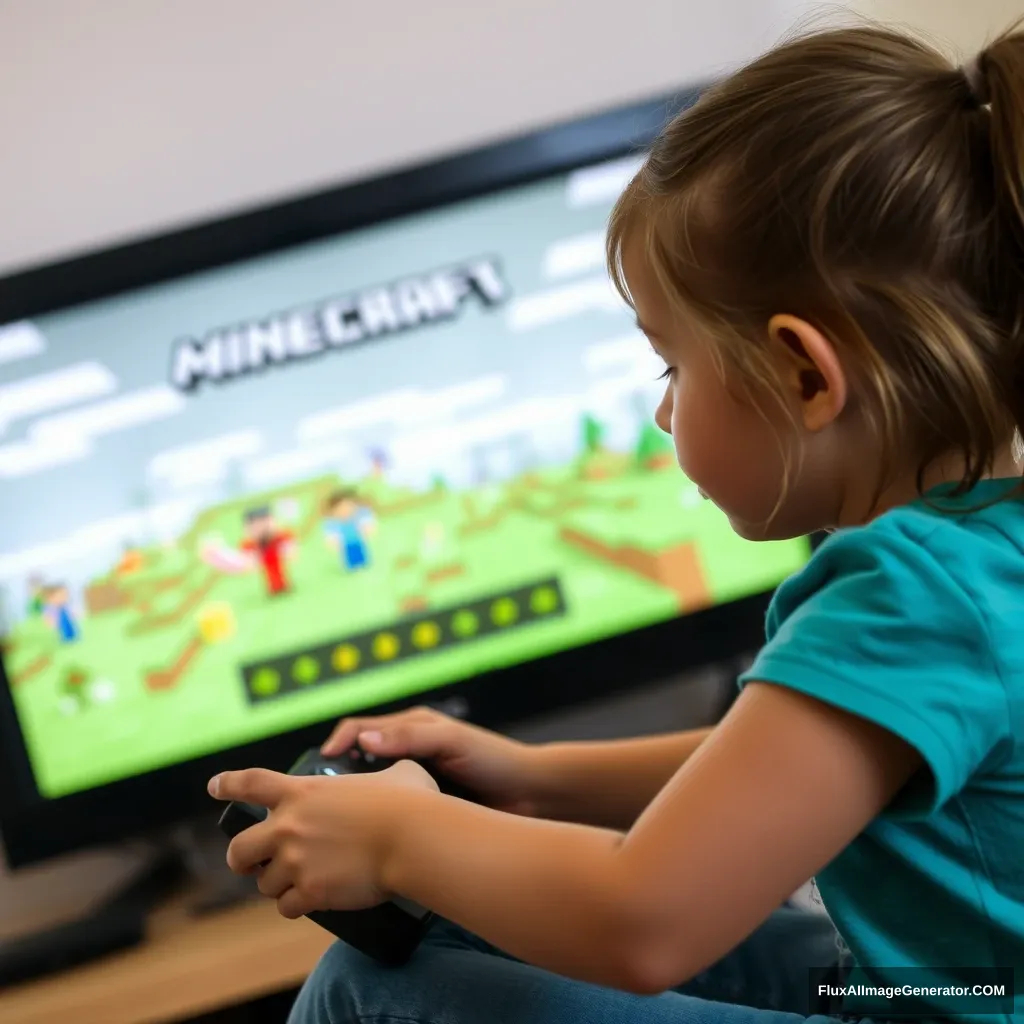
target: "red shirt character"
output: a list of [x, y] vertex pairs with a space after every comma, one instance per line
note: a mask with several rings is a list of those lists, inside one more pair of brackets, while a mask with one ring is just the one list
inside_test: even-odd
[[289, 588], [285, 572], [285, 563], [288, 550], [294, 542], [294, 535], [289, 531], [278, 528], [269, 510], [257, 509], [246, 513], [246, 537], [240, 546], [241, 551], [254, 555], [258, 559], [264, 573], [269, 594], [274, 595], [286, 592]]

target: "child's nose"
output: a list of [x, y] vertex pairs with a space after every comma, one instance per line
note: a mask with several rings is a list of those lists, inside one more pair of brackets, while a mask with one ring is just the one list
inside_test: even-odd
[[667, 389], [655, 413], [655, 422], [658, 427], [667, 434], [671, 434], [672, 399], [670, 389]]

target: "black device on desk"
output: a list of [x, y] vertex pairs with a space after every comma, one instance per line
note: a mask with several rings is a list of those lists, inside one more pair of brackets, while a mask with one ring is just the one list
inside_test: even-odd
[[[354, 911], [318, 911], [307, 915], [310, 919], [353, 947], [384, 964], [397, 966], [406, 962], [419, 944], [433, 920], [432, 912], [407, 899], [397, 898], [371, 908]], [[316, 749], [307, 750], [293, 765], [288, 774], [298, 776], [340, 776], [384, 770], [396, 762], [367, 753], [356, 746], [340, 757], [326, 758]], [[221, 829], [232, 838], [267, 817], [267, 809], [251, 804], [232, 801], [225, 809], [220, 820]], [[473, 800], [472, 793], [438, 773], [429, 762], [419, 762], [437, 781], [441, 791], [461, 799]]]
[[744, 542], [677, 468], [670, 441], [653, 426], [661, 369], [605, 271], [603, 237], [610, 208], [668, 117], [696, 101], [699, 89], [673, 95], [580, 119], [478, 150], [0, 279], [0, 475], [4, 497], [0, 558], [0, 826], [9, 866], [172, 828], [207, 810], [206, 782], [220, 771], [255, 764], [286, 771], [296, 751], [316, 745], [338, 717], [394, 711], [418, 704], [458, 708], [473, 724], [499, 729], [740, 655], [761, 643], [765, 609], [776, 585], [808, 560], [808, 542]]
[[141, 943], [146, 935], [148, 918], [153, 906], [181, 882], [183, 874], [180, 859], [175, 856], [158, 854], [144, 864], [120, 889], [79, 917], [26, 935], [18, 935], [0, 942], [0, 989], [73, 968]]

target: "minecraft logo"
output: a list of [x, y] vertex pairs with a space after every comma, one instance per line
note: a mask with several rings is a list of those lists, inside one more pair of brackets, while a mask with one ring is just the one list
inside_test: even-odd
[[486, 309], [503, 303], [510, 293], [498, 260], [487, 257], [418, 275], [264, 318], [212, 330], [202, 338], [179, 337], [172, 349], [170, 378], [173, 386], [184, 392], [194, 391], [202, 381], [224, 383], [250, 374], [410, 330], [456, 318], [469, 300], [477, 299]]

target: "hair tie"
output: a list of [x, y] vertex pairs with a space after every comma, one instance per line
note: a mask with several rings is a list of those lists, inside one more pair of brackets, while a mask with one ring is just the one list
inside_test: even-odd
[[988, 105], [991, 101], [987, 77], [982, 66], [984, 54], [980, 54], [959, 68], [967, 84], [973, 100], [980, 106]]

